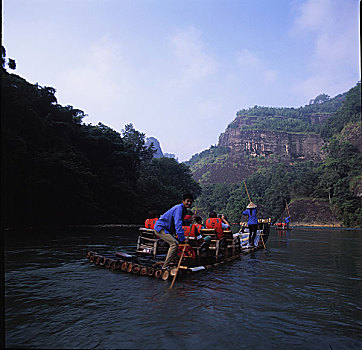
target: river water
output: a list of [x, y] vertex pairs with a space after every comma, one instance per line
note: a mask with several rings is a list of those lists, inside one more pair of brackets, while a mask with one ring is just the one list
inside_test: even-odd
[[111, 270], [89, 263], [85, 258], [86, 251], [112, 252], [121, 251], [133, 253], [137, 239], [137, 228], [101, 227], [60, 230], [45, 230], [41, 232], [8, 232], [5, 239], [5, 346], [9, 348], [66, 349], [274, 349], [362, 349], [362, 230], [295, 228], [287, 233], [271, 230], [266, 250], [261, 250], [242, 257], [238, 260], [176, 281], [174, 288], [169, 290], [170, 282]]

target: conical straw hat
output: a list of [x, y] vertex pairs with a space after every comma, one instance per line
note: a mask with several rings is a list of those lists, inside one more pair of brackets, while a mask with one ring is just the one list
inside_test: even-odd
[[253, 209], [257, 207], [257, 205], [252, 202], [251, 201], [247, 207], [247, 209]]

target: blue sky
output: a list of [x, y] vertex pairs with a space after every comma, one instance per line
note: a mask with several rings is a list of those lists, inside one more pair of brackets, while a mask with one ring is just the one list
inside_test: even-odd
[[359, 14], [359, 0], [137, 0], [3, 0], [3, 44], [7, 51], [7, 56], [16, 60], [17, 68], [15, 72], [32, 83], [55, 87], [58, 102], [63, 105], [71, 105], [84, 111], [88, 115], [83, 122], [95, 124], [101, 122], [118, 131], [122, 130], [125, 124], [132, 123], [136, 129], [159, 140], [163, 151], [175, 154], [182, 161], [218, 142], [218, 137], [235, 117], [237, 111], [254, 105], [296, 107], [305, 105], [320, 93], [325, 93], [333, 97], [352, 88], [360, 79]]

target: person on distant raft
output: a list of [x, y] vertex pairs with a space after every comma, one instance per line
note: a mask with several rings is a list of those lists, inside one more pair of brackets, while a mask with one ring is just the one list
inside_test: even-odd
[[[193, 194], [188, 193], [183, 195], [181, 203], [174, 206], [162, 215], [157, 221], [155, 225], [154, 231], [156, 235], [164, 241], [169, 244], [169, 247], [165, 261], [161, 269], [167, 269], [169, 266], [173, 258], [177, 255], [178, 247], [179, 243], [183, 243], [185, 239], [185, 235], [183, 227], [183, 220], [187, 212], [187, 208], [190, 208], [194, 200]], [[174, 238], [177, 233], [178, 239]]]
[[289, 229], [290, 220], [290, 216], [289, 216], [285, 218], [286, 228]]
[[257, 205], [251, 202], [250, 202], [245, 211], [243, 211], [242, 215], [248, 215], [248, 219], [249, 237], [249, 246], [254, 247], [254, 242], [257, 231], [258, 226], [257, 211]]

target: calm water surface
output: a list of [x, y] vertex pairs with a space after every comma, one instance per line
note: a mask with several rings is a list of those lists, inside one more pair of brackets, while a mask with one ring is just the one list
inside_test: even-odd
[[57, 349], [61, 348], [84, 349], [268, 349], [362, 349], [362, 230], [324, 229], [301, 228], [280, 234], [272, 228], [266, 251], [260, 250], [233, 262], [176, 282], [172, 290], [168, 289], [170, 282], [109, 270], [90, 263], [85, 258], [86, 251], [113, 252], [120, 251], [133, 252], [137, 239], [137, 229], [113, 228], [74, 228], [64, 232], [56, 230], [32, 233], [28, 232], [25, 237], [16, 232], [7, 235], [5, 242], [5, 346], [12, 348]]

